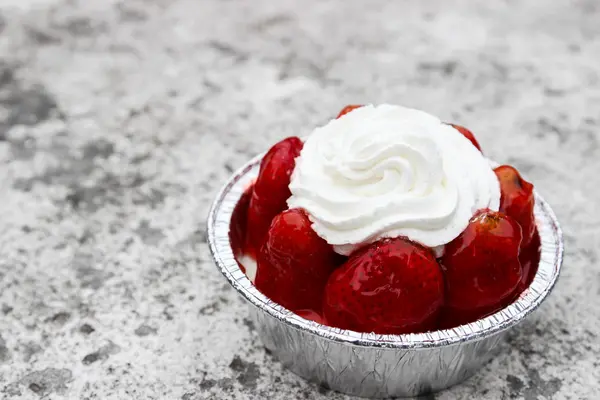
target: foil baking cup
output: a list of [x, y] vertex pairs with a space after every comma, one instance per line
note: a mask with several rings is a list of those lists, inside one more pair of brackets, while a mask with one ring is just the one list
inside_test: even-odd
[[539, 194], [535, 192], [535, 217], [541, 241], [541, 257], [537, 272], [531, 285], [509, 306], [481, 320], [451, 329], [416, 334], [386, 335], [362, 333], [325, 326], [302, 318], [272, 301], [256, 289], [240, 268], [234, 256], [229, 234], [232, 215], [237, 203], [258, 174], [261, 154], [234, 173], [217, 195], [208, 216], [208, 235], [209, 245], [217, 267], [240, 295], [250, 303], [250, 313], [262, 342], [285, 366], [298, 375], [331, 389], [356, 396], [378, 398], [415, 396], [438, 391], [460, 382], [474, 374], [499, 351], [501, 342], [509, 330], [521, 322], [542, 303], [552, 289], [559, 275], [563, 256], [563, 239], [559, 224], [551, 208]]

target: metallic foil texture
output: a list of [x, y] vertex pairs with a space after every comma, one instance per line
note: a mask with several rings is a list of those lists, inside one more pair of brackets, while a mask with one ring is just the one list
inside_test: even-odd
[[303, 319], [273, 302], [257, 290], [241, 270], [234, 257], [229, 235], [231, 217], [235, 206], [245, 190], [257, 176], [261, 156], [253, 159], [234, 174], [218, 194], [211, 208], [208, 219], [208, 235], [209, 245], [217, 267], [229, 282], [250, 304], [250, 312], [264, 345], [290, 370], [307, 379], [329, 388], [352, 395], [375, 398], [416, 396], [441, 390], [462, 381], [476, 372], [499, 351], [501, 342], [507, 332], [521, 322], [542, 303], [552, 289], [559, 275], [564, 251], [562, 233], [551, 207], [536, 193], [535, 214], [541, 241], [541, 259], [537, 273], [532, 283], [513, 304], [484, 319], [452, 329], [417, 334], [385, 335], [348, 331], [322, 325]]

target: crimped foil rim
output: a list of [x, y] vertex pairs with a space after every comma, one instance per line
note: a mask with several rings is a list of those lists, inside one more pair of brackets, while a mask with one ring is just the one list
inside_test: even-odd
[[507, 307], [483, 319], [451, 329], [416, 334], [384, 335], [372, 333], [363, 333], [326, 326], [302, 318], [269, 299], [259, 291], [255, 287], [241, 270], [234, 257], [229, 238], [229, 229], [231, 217], [235, 206], [248, 186], [257, 175], [262, 153], [235, 171], [218, 193], [210, 209], [207, 222], [208, 243], [217, 267], [235, 289], [254, 306], [291, 327], [331, 340], [361, 347], [409, 349], [431, 348], [452, 345], [470, 341], [481, 340], [508, 329], [520, 322], [540, 305], [553, 288], [559, 275], [563, 259], [564, 247], [562, 232], [556, 216], [547, 202], [535, 190], [535, 215], [541, 243], [541, 255], [538, 270], [529, 288], [524, 291], [516, 301]]

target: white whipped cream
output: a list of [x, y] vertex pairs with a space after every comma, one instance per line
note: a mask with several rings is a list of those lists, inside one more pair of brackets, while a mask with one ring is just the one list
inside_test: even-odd
[[243, 254], [238, 258], [238, 262], [244, 267], [246, 275], [251, 282], [255, 284], [257, 269], [257, 262], [251, 255]]
[[460, 132], [431, 115], [418, 110], [392, 105], [368, 105], [355, 110], [314, 130], [307, 139], [299, 157], [289, 185], [292, 195], [288, 200], [289, 208], [304, 208], [309, 214], [315, 232], [333, 246], [337, 253], [347, 255], [359, 247], [383, 238], [403, 236], [432, 248], [445, 245], [457, 237], [466, 227], [470, 219], [477, 210], [487, 208], [498, 211], [501, 190], [497, 178], [486, 159]]

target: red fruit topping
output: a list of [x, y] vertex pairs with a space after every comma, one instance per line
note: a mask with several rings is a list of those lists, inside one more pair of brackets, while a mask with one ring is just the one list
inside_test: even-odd
[[481, 152], [481, 148], [473, 133], [471, 131], [464, 127], [459, 125], [453, 124], [449, 124], [457, 130], [465, 137]]
[[519, 257], [523, 272], [521, 281], [518, 290], [518, 294], [519, 294], [529, 287], [537, 272], [541, 254], [541, 244], [538, 232], [536, 230], [530, 243], [527, 247], [521, 249]]
[[290, 178], [295, 166], [295, 158], [299, 156], [304, 143], [297, 137], [289, 137], [277, 143], [266, 153], [261, 162], [259, 174], [253, 190], [248, 212], [247, 236], [248, 240], [247, 252], [253, 256], [263, 244], [270, 225], [273, 218], [287, 207], [286, 201], [291, 195], [289, 188]]
[[521, 228], [513, 219], [501, 213], [484, 210], [476, 214], [462, 234], [445, 246], [445, 252], [441, 260], [446, 273], [446, 306], [442, 324], [444, 328], [455, 326], [474, 321], [505, 307], [512, 299], [522, 277], [522, 270], [519, 260], [519, 247], [522, 239]]
[[313, 310], [307, 309], [301, 309], [303, 310], [299, 310], [295, 311], [296, 314], [305, 319], [310, 320], [316, 322], [320, 324], [326, 324], [325, 320], [322, 315], [317, 312]]
[[239, 265], [241, 270], [245, 273], [246, 271], [244, 266], [239, 260], [245, 251], [244, 247], [246, 239], [246, 234], [248, 215], [248, 209], [253, 188], [249, 187], [245, 191], [236, 205], [234, 209], [231, 217], [229, 233], [229, 237], [234, 256]]
[[311, 223], [305, 211], [298, 209], [291, 209], [283, 212], [275, 217], [268, 232], [267, 239], [258, 255], [258, 266], [255, 286], [264, 294], [274, 301], [292, 311], [304, 309], [320, 310], [324, 287], [330, 274], [340, 262], [339, 257], [328, 243], [317, 235], [311, 227]]
[[336, 119], [338, 119], [344, 115], [358, 108], [362, 107], [362, 105], [347, 105], [347, 106], [343, 108], [337, 116]]
[[431, 251], [404, 238], [383, 239], [351, 255], [346, 263], [333, 272], [326, 286], [323, 307], [323, 312], [328, 324], [344, 329], [349, 329], [361, 332], [373, 332], [381, 334], [395, 334], [421, 332], [435, 329], [438, 315], [444, 299], [444, 284], [442, 271]]
[[535, 231], [534, 202], [533, 185], [522, 178], [517, 170], [511, 166], [503, 165], [498, 167], [494, 170], [499, 180], [501, 192], [500, 211], [508, 215], [518, 222], [522, 229], [523, 238], [522, 247], [527, 247], [532, 239]]

